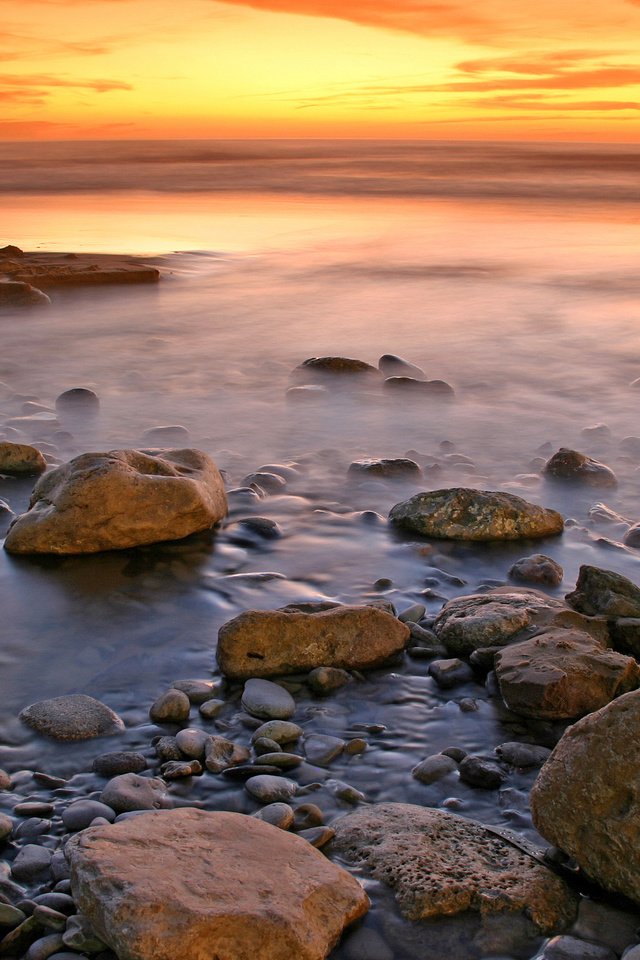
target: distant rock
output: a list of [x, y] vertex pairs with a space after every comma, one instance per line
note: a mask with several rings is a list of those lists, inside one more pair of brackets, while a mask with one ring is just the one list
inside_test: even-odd
[[590, 486], [603, 487], [613, 487], [617, 485], [617, 479], [614, 473], [608, 466], [581, 453], [567, 448], [562, 448], [548, 460], [543, 470], [544, 475], [557, 480], [573, 480]]
[[99, 413], [100, 405], [100, 401], [96, 393], [88, 388], [78, 387], [66, 390], [56, 398], [55, 405], [56, 411], [61, 415], [89, 417], [94, 417]]
[[635, 659], [607, 649], [590, 635], [575, 629], [553, 629], [522, 642], [511, 644], [498, 652], [495, 659], [495, 669], [502, 696], [509, 709], [518, 714], [542, 720], [570, 720], [599, 709], [616, 697], [635, 689], [640, 685], [640, 667]]
[[286, 390], [285, 399], [289, 402], [302, 402], [302, 403], [322, 401], [330, 397], [330, 392], [326, 387], [316, 384], [309, 384], [305, 385], [291, 387]]
[[640, 847], [637, 842], [640, 808], [637, 785], [640, 780], [640, 691], [634, 691], [616, 699], [606, 706], [578, 721], [568, 728], [540, 772], [531, 792], [530, 800], [534, 824], [543, 837], [569, 854], [589, 876], [608, 891], [622, 894], [640, 905]]
[[213, 813], [190, 809], [146, 814], [109, 827], [95, 827], [73, 837], [67, 846], [74, 898], [100, 938], [119, 956], [147, 960], [201, 960], [205, 957], [223, 957], [227, 960], [323, 960], [337, 941], [344, 927], [366, 912], [370, 903], [359, 882], [300, 837], [255, 818], [233, 813]]
[[589, 616], [604, 616], [610, 619], [621, 618], [640, 618], [640, 588], [627, 578], [615, 572], [589, 565], [584, 565], [580, 568], [575, 590], [566, 595], [566, 601], [573, 608]]
[[421, 368], [411, 363], [396, 355], [386, 354], [381, 356], [378, 362], [378, 368], [386, 378], [397, 377], [408, 377], [425, 380], [425, 373]]
[[0, 280], [0, 308], [5, 307], [18, 307], [50, 304], [50, 298], [39, 289], [25, 282]]
[[363, 361], [349, 358], [330, 356], [332, 357], [309, 358], [295, 368], [292, 373], [292, 379], [297, 385], [320, 384], [320, 385], [330, 383], [337, 385], [341, 382], [345, 384], [352, 382], [367, 381], [378, 382], [381, 378], [380, 371], [371, 365]]
[[352, 462], [348, 470], [349, 477], [360, 478], [366, 478], [371, 477], [395, 480], [418, 481], [422, 478], [422, 472], [419, 466], [415, 461], [405, 458], [397, 458], [393, 459], [365, 459]]
[[0, 474], [33, 475], [42, 473], [47, 467], [46, 460], [40, 451], [31, 445], [8, 442], [0, 442]]
[[19, 716], [21, 721], [39, 733], [58, 741], [67, 741], [84, 740], [118, 733], [124, 729], [124, 725], [120, 717], [104, 704], [90, 696], [74, 694], [36, 702], [23, 709]]
[[477, 541], [510, 540], [525, 538], [537, 538], [560, 534], [563, 530], [564, 522], [560, 514], [531, 503], [511, 494], [462, 488], [449, 488], [417, 494], [408, 500], [395, 505], [389, 513], [390, 521], [401, 527], [428, 537]]
[[510, 578], [518, 582], [558, 586], [562, 581], [564, 574], [563, 567], [551, 558], [542, 554], [536, 554], [522, 558], [512, 565], [508, 572]]
[[412, 921], [427, 920], [473, 911], [480, 914], [484, 924], [490, 923], [493, 915], [525, 915], [532, 922], [531, 932], [551, 932], [568, 925], [575, 915], [578, 900], [567, 884], [542, 864], [475, 821], [433, 809], [401, 803], [386, 803], [365, 807], [334, 822], [336, 834], [330, 850], [369, 876], [391, 887], [403, 916]]
[[456, 395], [453, 387], [444, 380], [431, 380], [417, 379], [413, 377], [403, 375], [388, 377], [384, 380], [384, 387], [386, 391], [396, 393], [405, 393], [416, 396], [434, 399], [451, 399]]
[[12, 280], [46, 289], [62, 286], [94, 286], [100, 284], [158, 282], [160, 272], [141, 258], [115, 254], [81, 254], [35, 251], [26, 252], [10, 246], [0, 250], [0, 272]]
[[181, 425], [163, 425], [150, 428], [145, 431], [142, 436], [142, 440], [144, 444], [151, 446], [168, 447], [182, 447], [189, 443], [190, 435], [188, 429]]
[[126, 548], [169, 540], [176, 540], [211, 527], [226, 515], [227, 505], [223, 482], [217, 467], [207, 455], [197, 450], [165, 451], [154, 456], [134, 450], [120, 450], [107, 453], [86, 453], [47, 473], [38, 481], [33, 491], [28, 512], [18, 517], [10, 528], [5, 541], [5, 548], [12, 553], [78, 554]]
[[371, 606], [340, 606], [318, 612], [308, 613], [286, 610], [264, 611], [252, 610], [241, 614], [221, 626], [218, 637], [217, 660], [223, 673], [236, 680], [309, 671], [321, 665], [346, 669], [368, 669], [382, 664], [403, 649], [410, 635], [409, 628], [387, 612]]

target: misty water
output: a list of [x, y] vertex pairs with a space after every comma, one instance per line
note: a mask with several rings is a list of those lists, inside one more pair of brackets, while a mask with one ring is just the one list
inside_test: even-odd
[[[329, 599], [352, 604], [383, 596], [401, 610], [419, 601], [434, 615], [446, 599], [508, 583], [508, 567], [522, 556], [541, 551], [562, 564], [566, 579], [549, 594], [560, 598], [573, 587], [581, 563], [599, 565], [640, 581], [639, 552], [621, 543], [627, 527], [640, 519], [637, 424], [640, 371], [637, 148], [554, 145], [235, 143], [7, 144], [0, 146], [3, 240], [29, 250], [126, 252], [143, 255], [163, 272], [157, 286], [53, 290], [51, 307], [0, 314], [0, 432], [32, 400], [52, 407], [58, 393], [78, 385], [96, 390], [102, 404], [98, 419], [29, 427], [25, 437], [57, 462], [85, 451], [142, 446], [144, 430], [165, 424], [187, 427], [192, 445], [212, 454], [232, 490], [263, 464], [293, 465], [284, 492], [259, 498], [241, 491], [230, 495], [230, 521], [253, 515], [278, 521], [281, 539], [247, 543], [232, 525], [179, 543], [77, 558], [17, 558], [0, 551], [1, 668], [0, 765], [10, 771], [37, 770], [69, 778], [70, 796], [101, 788], [89, 772], [93, 756], [110, 749], [143, 749], [151, 758], [148, 706], [174, 678], [215, 676], [216, 630], [245, 608], [271, 609], [293, 601]], [[371, 801], [398, 801], [449, 809], [542, 842], [531, 825], [527, 795], [536, 773], [512, 772], [500, 792], [468, 788], [453, 775], [428, 787], [410, 777], [416, 762], [451, 745], [491, 758], [497, 744], [518, 738], [552, 745], [559, 731], [527, 724], [507, 712], [479, 681], [443, 692], [428, 675], [428, 661], [407, 657], [393, 668], [375, 672], [322, 701], [298, 691], [296, 720], [308, 731], [367, 737], [367, 752], [298, 773], [301, 784], [323, 776], [349, 782]], [[392, 532], [385, 519], [392, 505], [420, 490], [450, 486], [503, 490], [559, 510], [569, 520], [563, 536], [544, 541], [486, 545], [420, 540]], [[453, 402], [392, 397], [371, 386], [305, 403], [286, 399], [292, 368], [311, 356], [352, 356], [374, 364], [385, 353], [399, 354], [456, 390]], [[27, 703], [76, 691], [97, 696], [123, 716], [128, 731], [117, 739], [60, 745], [32, 735], [16, 717]], [[431, 933], [413, 943], [380, 890], [371, 891], [377, 905], [365, 923], [380, 930], [395, 959], [488, 956], [467, 933]], [[562, 445], [605, 461], [619, 477], [614, 491], [547, 483], [539, 474], [545, 460]], [[349, 480], [347, 466], [361, 457], [402, 457], [409, 452], [426, 470], [421, 484]], [[207, 775], [187, 788], [172, 786], [178, 801], [249, 813], [258, 808], [240, 786]], [[16, 514], [27, 508], [32, 482], [0, 477], [0, 495]], [[215, 731], [248, 741], [233, 690]], [[349, 810], [327, 783], [311, 797], [332, 818]], [[539, 941], [512, 945], [513, 957], [533, 957]], [[458, 702], [475, 697], [479, 710], [466, 714]], [[618, 516], [592, 512], [600, 501]], [[348, 941], [334, 956], [349, 958]]]

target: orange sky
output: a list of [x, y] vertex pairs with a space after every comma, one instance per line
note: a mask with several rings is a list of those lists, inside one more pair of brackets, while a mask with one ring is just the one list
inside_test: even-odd
[[0, 37], [0, 139], [344, 137], [528, 139], [640, 141], [640, 0], [450, 0], [254, 0], [250, 3], [212, 0], [22, 0], [4, 6]]

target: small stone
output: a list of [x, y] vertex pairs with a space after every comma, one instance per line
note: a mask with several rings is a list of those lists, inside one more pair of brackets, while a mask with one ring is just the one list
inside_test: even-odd
[[84, 740], [117, 733], [125, 729], [122, 720], [107, 706], [94, 698], [84, 695], [69, 695], [41, 701], [30, 705], [22, 710], [19, 716], [22, 721], [37, 732], [58, 741], [67, 741]]
[[10, 837], [13, 829], [13, 822], [11, 818], [5, 814], [0, 813], [0, 843]]
[[41, 452], [36, 448], [30, 445], [10, 442], [0, 442], [0, 474], [19, 475], [37, 475], [46, 470], [47, 463]]
[[344, 749], [345, 743], [342, 739], [328, 735], [316, 734], [311, 734], [305, 737], [304, 745], [306, 757], [309, 762], [317, 766], [329, 766], [332, 761], [342, 754]]
[[12, 812], [17, 816], [26, 817], [50, 817], [54, 812], [55, 808], [53, 804], [46, 802], [34, 801], [36, 802], [22, 802], [15, 805]]
[[50, 892], [34, 897], [34, 903], [50, 907], [55, 910], [68, 916], [75, 912], [75, 904], [71, 896], [58, 892]]
[[328, 844], [335, 836], [335, 830], [330, 827], [324, 826], [318, 826], [301, 830], [296, 834], [301, 837], [311, 844], [315, 848], [320, 849]]
[[[248, 517], [237, 521], [237, 523], [226, 528], [226, 532], [231, 531], [234, 535], [234, 542], [245, 542], [254, 543], [254, 537], [266, 540], [276, 539], [282, 536], [282, 531], [278, 523], [268, 518], [260, 517]], [[238, 527], [240, 532], [240, 537], [245, 533], [249, 536], [243, 541], [235, 539], [238, 535]]]
[[56, 398], [55, 405], [56, 411], [60, 414], [76, 416], [96, 416], [100, 408], [100, 402], [98, 397], [95, 392], [87, 388], [73, 388], [63, 392]]
[[38, 845], [28, 844], [20, 849], [11, 866], [12, 877], [19, 882], [34, 882], [40, 880], [49, 875], [49, 870], [53, 853], [50, 849]]
[[302, 728], [296, 724], [290, 721], [272, 720], [263, 724], [255, 730], [252, 736], [252, 743], [261, 738], [265, 737], [272, 740], [281, 745], [297, 741], [303, 734]]
[[250, 752], [247, 747], [237, 744], [232, 741], [220, 736], [210, 736], [205, 746], [205, 766], [211, 773], [220, 773], [229, 768], [244, 764], [250, 757]]
[[34, 918], [30, 915], [20, 924], [4, 936], [0, 943], [0, 955], [11, 957], [20, 957], [24, 955], [29, 947], [39, 938], [42, 931], [42, 925]]
[[365, 794], [358, 790], [350, 784], [339, 780], [327, 780], [325, 785], [333, 793], [336, 798], [352, 805], [356, 805], [367, 800]]
[[283, 770], [292, 769], [299, 766], [304, 760], [304, 757], [279, 750], [273, 753], [265, 754], [259, 756], [259, 763], [269, 765]]
[[412, 377], [418, 379], [424, 379], [425, 375], [423, 370], [419, 367], [411, 363], [396, 355], [390, 354], [386, 354], [381, 356], [378, 362], [378, 368], [385, 377], [402, 376]]
[[294, 822], [294, 812], [289, 804], [282, 802], [278, 802], [267, 805], [256, 812], [253, 816], [284, 830], [289, 830]]
[[296, 795], [299, 786], [295, 783], [283, 777], [260, 775], [249, 778], [245, 783], [245, 788], [249, 794], [262, 803], [269, 804], [277, 802], [286, 802]]
[[455, 747], [448, 747], [441, 751], [441, 754], [451, 758], [458, 764], [469, 754], [463, 748]]
[[425, 759], [415, 766], [411, 772], [414, 778], [427, 785], [435, 782], [443, 778], [456, 769], [458, 765], [455, 760], [448, 756], [441, 754], [435, 754]]
[[188, 679], [184, 680], [178, 680], [171, 684], [171, 689], [176, 689], [185, 693], [188, 697], [191, 704], [199, 706], [209, 700], [216, 691], [216, 687], [214, 683], [195, 679]]
[[212, 698], [199, 705], [199, 712], [204, 719], [213, 719], [218, 716], [225, 705], [225, 701], [224, 700]]
[[66, 829], [70, 831], [75, 831], [82, 830], [89, 826], [96, 817], [101, 817], [112, 823], [116, 815], [113, 809], [109, 806], [98, 801], [85, 799], [73, 802], [62, 812], [62, 821]]
[[604, 616], [610, 619], [623, 618], [640, 618], [640, 588], [627, 578], [615, 572], [589, 565], [584, 565], [580, 568], [575, 590], [564, 597], [571, 607], [588, 616]]
[[422, 471], [416, 462], [407, 458], [396, 458], [394, 459], [365, 459], [352, 462], [348, 469], [348, 475], [352, 478], [366, 479], [371, 477], [390, 480], [409, 481], [418, 482], [422, 477]]
[[53, 879], [57, 882], [66, 881], [69, 876], [69, 869], [63, 850], [58, 850], [54, 852], [51, 862], [51, 872]]
[[349, 683], [351, 679], [350, 674], [345, 670], [333, 667], [319, 666], [312, 670], [307, 677], [307, 684], [314, 693], [320, 696], [325, 696]]
[[61, 933], [54, 933], [39, 939], [33, 942], [25, 954], [25, 960], [46, 960], [59, 951], [64, 945]]
[[571, 936], [554, 936], [545, 946], [540, 960], [616, 960], [616, 954], [606, 946], [581, 940]]
[[438, 686], [442, 689], [450, 689], [459, 684], [468, 682], [474, 678], [473, 670], [469, 666], [458, 658], [449, 658], [451, 659], [437, 660], [432, 662], [429, 666], [428, 671]]
[[25, 918], [25, 913], [21, 910], [11, 904], [0, 902], [0, 926], [14, 927], [21, 923]]
[[506, 742], [495, 748], [495, 752], [499, 759], [505, 763], [518, 767], [525, 768], [541, 767], [546, 761], [551, 754], [551, 750], [545, 747], [532, 744], [516, 742]]
[[274, 494], [283, 493], [286, 487], [286, 480], [278, 475], [263, 471], [257, 471], [246, 476], [242, 481], [243, 485], [248, 486], [255, 484], [268, 494]]
[[353, 738], [345, 743], [344, 749], [344, 753], [348, 755], [359, 755], [367, 751], [368, 746], [367, 741], [361, 738]]
[[427, 399], [452, 399], [455, 395], [453, 388], [450, 384], [442, 380], [426, 380], [405, 376], [394, 376], [384, 379], [384, 387], [386, 391], [402, 394], [406, 393], [418, 397], [423, 397]]
[[243, 763], [225, 768], [221, 773], [225, 778], [237, 781], [243, 782], [252, 777], [261, 775], [278, 777], [282, 771], [276, 766], [269, 764], [263, 764], [256, 761], [252, 763]]
[[145, 444], [152, 447], [157, 446], [161, 447], [172, 446], [184, 447], [190, 442], [190, 435], [188, 429], [182, 425], [163, 425], [150, 428], [143, 432], [142, 439]]
[[161, 809], [170, 805], [170, 800], [166, 793], [166, 784], [160, 778], [148, 778], [131, 773], [115, 777], [109, 781], [102, 792], [100, 800], [119, 814], [132, 811]]
[[63, 934], [63, 941], [66, 946], [78, 951], [83, 951], [90, 954], [97, 953], [104, 949], [106, 945], [96, 934], [88, 919], [82, 914], [75, 914], [69, 917], [66, 930]]
[[151, 721], [158, 724], [169, 723], [182, 723], [188, 719], [190, 710], [190, 702], [188, 696], [181, 690], [171, 688], [155, 700], [150, 709], [149, 714]]
[[152, 742], [156, 755], [161, 762], [166, 762], [172, 760], [182, 760], [182, 752], [175, 737], [165, 736], [153, 738]]
[[562, 448], [549, 459], [543, 470], [544, 475], [555, 480], [573, 480], [590, 486], [603, 487], [616, 487], [617, 479], [614, 473], [608, 466], [581, 453], [567, 448]]
[[174, 780], [201, 774], [203, 770], [201, 763], [197, 760], [189, 761], [169, 761], [161, 766], [161, 771], [162, 777], [167, 780]]
[[294, 830], [299, 831], [323, 825], [325, 818], [323, 812], [316, 804], [310, 803], [304, 803], [295, 809], [294, 814]]
[[210, 739], [210, 735], [204, 731], [196, 728], [186, 728], [178, 732], [175, 739], [180, 750], [184, 756], [193, 759], [201, 759], [204, 755], [206, 745]]
[[278, 684], [262, 679], [250, 679], [245, 682], [241, 703], [244, 709], [254, 716], [264, 719], [274, 719], [287, 720], [295, 713], [295, 702], [292, 696]]
[[9, 774], [4, 770], [0, 768], [0, 791], [8, 791], [11, 787], [11, 778]]
[[398, 619], [411, 627], [412, 624], [416, 624], [423, 619], [426, 613], [426, 607], [422, 604], [416, 603], [401, 611], [398, 615]]
[[367, 363], [356, 359], [340, 357], [314, 357], [306, 360], [295, 368], [292, 374], [292, 378], [296, 384], [303, 385], [329, 384], [335, 387], [342, 385], [347, 386], [354, 382], [366, 381], [377, 382], [381, 377], [379, 370]]
[[562, 581], [564, 574], [563, 568], [551, 558], [541, 554], [535, 554], [518, 560], [509, 570], [507, 575], [513, 580], [517, 582], [540, 584], [551, 586], [558, 586]]
[[65, 929], [67, 922], [67, 916], [64, 914], [45, 905], [40, 904], [35, 907], [32, 915], [42, 926], [48, 929], [52, 929], [59, 932]]
[[498, 789], [502, 784], [505, 778], [504, 774], [495, 763], [477, 756], [467, 755], [460, 763], [459, 768], [460, 780], [471, 786], [486, 789]]
[[111, 778], [126, 773], [140, 773], [147, 768], [147, 762], [145, 757], [141, 753], [133, 752], [123, 751], [103, 754], [95, 758], [92, 765], [93, 772], [105, 778]]
[[14, 828], [14, 839], [18, 840], [27, 839], [34, 839], [47, 833], [51, 830], [52, 824], [51, 820], [42, 818], [28, 818], [17, 824]]
[[282, 747], [275, 741], [266, 737], [259, 737], [252, 745], [257, 756], [260, 756], [281, 751], [282, 751]]

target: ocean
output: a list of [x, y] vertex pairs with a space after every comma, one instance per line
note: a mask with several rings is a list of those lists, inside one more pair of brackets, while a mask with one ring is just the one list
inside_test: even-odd
[[[97, 789], [89, 773], [91, 757], [123, 741], [59, 745], [34, 737], [16, 717], [32, 701], [78, 691], [103, 699], [126, 720], [126, 749], [150, 749], [149, 703], [175, 678], [212, 676], [217, 628], [243, 610], [321, 598], [356, 604], [382, 595], [400, 609], [421, 601], [432, 616], [448, 598], [507, 584], [510, 564], [528, 553], [543, 552], [564, 566], [564, 582], [545, 591], [558, 599], [573, 587], [581, 563], [605, 567], [640, 582], [639, 550], [621, 542], [626, 529], [640, 519], [638, 400], [640, 396], [639, 147], [620, 145], [317, 141], [122, 141], [0, 145], [1, 242], [30, 250], [132, 253], [146, 258], [163, 272], [158, 285], [55, 290], [50, 308], [0, 314], [0, 428], [32, 401], [50, 407], [65, 388], [90, 387], [101, 399], [100, 417], [27, 438], [61, 461], [85, 451], [140, 446], [145, 429], [176, 424], [189, 430], [190, 444], [211, 454], [233, 488], [263, 464], [291, 464], [298, 473], [282, 494], [257, 499], [237, 494], [231, 517], [258, 515], [278, 521], [284, 536], [259, 546], [238, 544], [225, 530], [177, 544], [88, 557], [24, 559], [0, 552], [0, 603], [4, 624], [1, 649], [0, 765], [13, 772], [37, 769], [68, 778], [73, 796]], [[488, 755], [516, 729], [478, 682], [444, 692], [434, 684], [424, 660], [409, 659], [321, 702], [300, 695], [300, 720], [306, 729], [342, 736], [360, 722], [386, 728], [363, 756], [339, 760], [330, 772], [375, 799], [449, 808], [540, 841], [531, 824], [526, 795], [536, 772], [516, 773], [500, 796], [446, 780], [426, 787], [409, 774], [417, 761], [450, 745]], [[391, 506], [420, 489], [416, 484], [353, 483], [346, 470], [355, 459], [408, 455], [425, 467], [424, 490], [460, 485], [510, 492], [561, 511], [568, 521], [564, 535], [539, 543], [423, 543], [391, 533], [385, 519]], [[386, 399], [374, 391], [334, 394], [317, 403], [294, 403], [287, 395], [292, 368], [312, 356], [348, 356], [374, 364], [386, 353], [399, 355], [455, 389], [453, 402]], [[615, 490], [551, 484], [539, 475], [546, 458], [564, 445], [606, 462], [619, 478]], [[237, 787], [208, 776], [191, 793], [205, 809], [255, 810], [256, 804]], [[26, 508], [32, 483], [0, 478], [0, 495], [17, 514]], [[440, 958], [443, 943], [395, 946], [386, 939], [393, 960]], [[393, 908], [386, 903], [367, 922], [383, 936]], [[531, 958], [541, 942], [513, 944], [505, 956]], [[237, 702], [223, 717], [231, 733], [242, 731]], [[461, 697], [476, 697], [478, 712], [460, 712]], [[455, 960], [491, 955], [474, 944]], [[325, 799], [330, 817], [347, 810], [333, 799]], [[355, 959], [346, 945], [334, 957]]]

